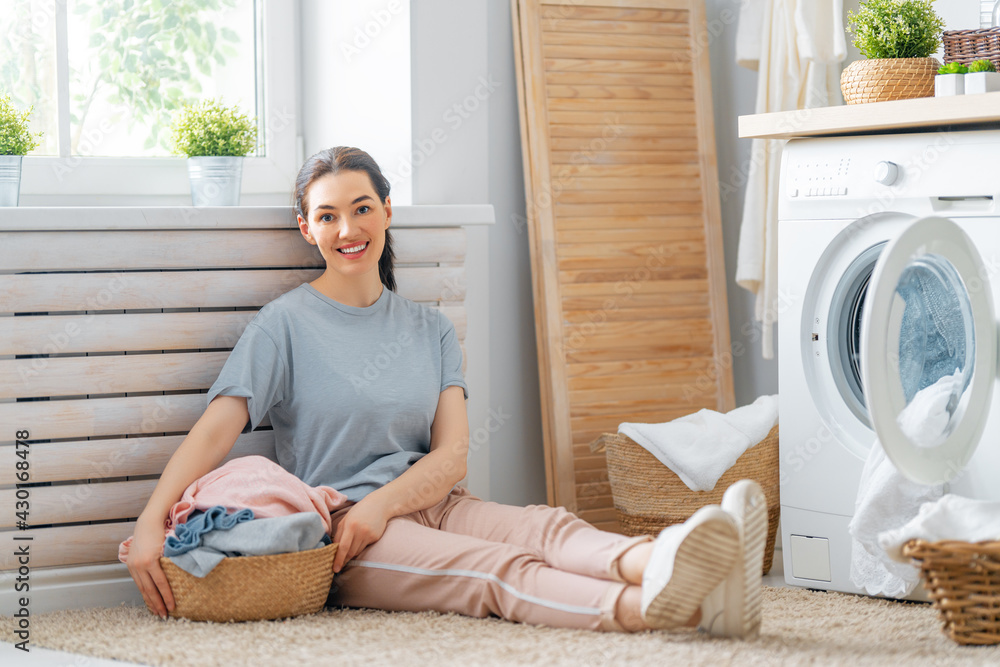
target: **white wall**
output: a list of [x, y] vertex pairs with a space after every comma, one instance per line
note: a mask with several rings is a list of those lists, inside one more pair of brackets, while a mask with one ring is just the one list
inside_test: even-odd
[[495, 500], [517, 504], [546, 503], [546, 493], [540, 399], [529, 249], [525, 215], [526, 210], [512, 36], [512, 19], [509, 0], [489, 0], [489, 29], [488, 39], [490, 74], [503, 84], [491, 100], [489, 132], [489, 199], [495, 208], [496, 220], [490, 240], [493, 257], [491, 272], [492, 320], [493, 324], [491, 397], [496, 404], [504, 406], [511, 419], [495, 437], [491, 462], [492, 491]]
[[301, 118], [303, 159], [323, 149], [338, 145], [357, 146], [372, 155], [390, 181], [392, 202], [399, 205], [412, 203], [412, 166], [410, 162], [411, 127], [410, 122], [410, 0], [353, 0], [349, 2], [331, 2], [327, 0], [302, 0], [300, 8]]
[[753, 317], [755, 296], [736, 284], [734, 278], [746, 180], [749, 170], [750, 140], [737, 138], [737, 120], [740, 115], [752, 114], [755, 108], [757, 73], [735, 64], [735, 41], [737, 22], [733, 20], [723, 21], [721, 16], [736, 16], [742, 0], [706, 0], [706, 18], [713, 27], [710, 51], [714, 117], [721, 200], [722, 217], [735, 397], [737, 406], [747, 405], [760, 395], [777, 393], [777, 359], [765, 360], [761, 356], [760, 325]]
[[[413, 135], [415, 147], [414, 204], [449, 203], [489, 203], [495, 207], [496, 223], [489, 230], [490, 266], [489, 333], [491, 366], [489, 388], [491, 419], [488, 424], [490, 461], [490, 499], [520, 505], [545, 502], [546, 497], [528, 241], [520, 221], [525, 211], [509, 0], [471, 0], [460, 3], [443, 0], [418, 0], [412, 7], [413, 83]], [[473, 429], [485, 425], [470, 423]]]

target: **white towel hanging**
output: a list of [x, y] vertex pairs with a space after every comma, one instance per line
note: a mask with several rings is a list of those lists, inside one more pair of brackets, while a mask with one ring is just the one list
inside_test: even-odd
[[[844, 37], [842, 0], [759, 0], [763, 3], [756, 110], [756, 114], [842, 104], [839, 82], [840, 64], [847, 55]], [[777, 213], [780, 158], [784, 142], [769, 140], [754, 140], [751, 147], [751, 158], [740, 235], [735, 282], [756, 295], [755, 317], [761, 324], [763, 358], [774, 358], [773, 329], [779, 310], [777, 287]], [[753, 11], [751, 2], [744, 9]]]

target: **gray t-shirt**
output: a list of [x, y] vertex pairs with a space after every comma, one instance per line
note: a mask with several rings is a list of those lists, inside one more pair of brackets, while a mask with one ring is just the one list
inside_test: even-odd
[[462, 353], [452, 322], [438, 311], [410, 301], [384, 288], [377, 302], [365, 308], [339, 304], [305, 283], [265, 305], [248, 325], [207, 395], [209, 403], [217, 394], [247, 397], [250, 420], [242, 432], [250, 432], [268, 414], [274, 430], [277, 462], [310, 486], [329, 485], [355, 501], [395, 479], [429, 451], [431, 427], [441, 391], [450, 386], [460, 386], [469, 397], [462, 373]]

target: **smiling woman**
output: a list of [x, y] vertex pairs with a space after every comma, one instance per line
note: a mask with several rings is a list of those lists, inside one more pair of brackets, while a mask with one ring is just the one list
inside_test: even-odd
[[609, 631], [636, 631], [697, 625], [714, 636], [756, 636], [760, 622], [759, 593], [767, 507], [759, 487], [747, 479], [728, 488], [721, 506], [703, 508], [684, 524], [668, 527], [655, 541], [645, 535], [629, 537], [597, 529], [560, 506], [518, 507], [483, 501], [460, 484], [467, 474], [470, 437], [462, 354], [455, 327], [445, 315], [400, 296], [393, 289], [389, 184], [369, 154], [354, 148], [336, 147], [307, 159], [296, 181], [295, 202], [299, 230], [307, 242], [317, 246], [327, 266], [319, 278], [288, 291], [264, 306], [247, 326], [207, 394], [208, 407], [170, 459], [139, 519], [125, 560], [149, 608], [162, 616], [175, 610], [173, 592], [160, 566], [166, 516], [183, 490], [213, 468], [230, 452], [239, 435], [255, 429], [267, 416], [273, 428], [277, 463], [309, 486], [330, 486], [348, 500], [330, 515], [331, 539], [337, 544], [330, 604], [391, 610], [456, 612], [474, 616], [496, 615], [512, 621]]
[[395, 292], [395, 281], [392, 271], [393, 254], [391, 237], [388, 231], [392, 214], [388, 182], [369, 154], [354, 148], [338, 147], [322, 151], [311, 157], [300, 171], [295, 190], [295, 206], [300, 230], [309, 243], [317, 246], [327, 263], [327, 271], [311, 284], [326, 295], [340, 302], [362, 307], [371, 305], [378, 297], [383, 284]]

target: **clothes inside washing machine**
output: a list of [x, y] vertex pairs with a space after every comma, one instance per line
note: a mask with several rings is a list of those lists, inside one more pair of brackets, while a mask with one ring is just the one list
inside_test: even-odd
[[970, 382], [974, 365], [975, 343], [971, 307], [965, 287], [951, 263], [937, 255], [924, 255], [909, 265], [902, 275], [896, 289], [897, 296], [904, 303], [899, 334], [899, 374], [905, 400], [909, 407], [937, 405], [936, 413], [926, 415], [926, 419], [940, 420], [944, 417], [945, 427], [928, 430], [936, 436], [926, 441], [925, 446], [933, 446], [940, 437], [948, 435], [961, 416], [961, 399]]

